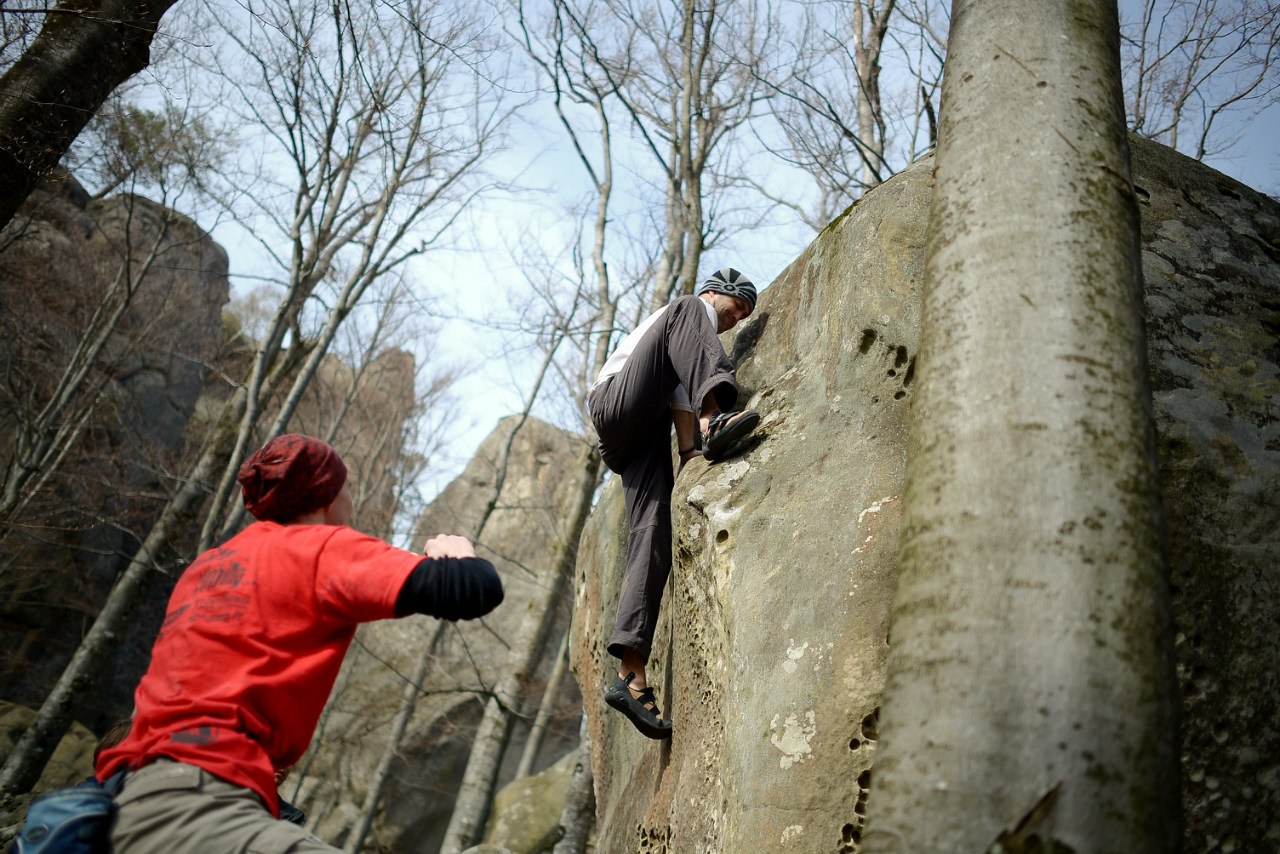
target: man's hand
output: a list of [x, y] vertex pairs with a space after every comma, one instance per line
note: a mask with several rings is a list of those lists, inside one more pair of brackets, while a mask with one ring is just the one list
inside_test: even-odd
[[447, 557], [458, 558], [477, 557], [473, 545], [465, 536], [441, 534], [428, 540], [425, 545], [424, 553], [427, 558], [443, 558]]

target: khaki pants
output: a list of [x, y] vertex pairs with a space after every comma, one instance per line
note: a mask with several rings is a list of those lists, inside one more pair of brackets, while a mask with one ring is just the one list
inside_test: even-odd
[[257, 795], [244, 787], [235, 786], [195, 766], [162, 759], [128, 775], [115, 801], [117, 809], [112, 824], [111, 838], [114, 854], [296, 854], [340, 852], [298, 826], [273, 818]]

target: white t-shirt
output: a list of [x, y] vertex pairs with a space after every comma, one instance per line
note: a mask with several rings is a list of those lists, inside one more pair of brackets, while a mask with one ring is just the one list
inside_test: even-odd
[[[621, 340], [604, 365], [592, 386], [592, 391], [609, 378], [620, 372], [641, 338], [663, 315], [670, 308], [669, 304], [649, 315], [644, 321]], [[691, 412], [695, 412], [691, 404], [688, 392], [682, 385], [678, 385], [672, 395], [671, 407]], [[708, 301], [702, 300], [710, 324], [713, 330], [718, 329], [717, 316], [714, 308]]]

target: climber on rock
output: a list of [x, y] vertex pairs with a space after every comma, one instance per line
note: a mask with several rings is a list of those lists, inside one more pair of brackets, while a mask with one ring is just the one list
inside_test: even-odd
[[272, 440], [248, 458], [238, 473], [246, 507], [258, 520], [223, 544], [200, 555], [178, 579], [152, 651], [150, 664], [135, 693], [135, 713], [127, 736], [98, 755], [95, 776], [102, 781], [125, 770], [110, 830], [111, 848], [118, 854], [146, 852], [338, 851], [295, 825], [279, 821], [278, 776], [304, 755], [358, 623], [420, 613], [449, 620], [481, 618], [503, 600], [502, 581], [490, 562], [476, 556], [471, 543], [461, 536], [440, 535], [426, 542], [425, 558], [352, 529], [353, 505], [346, 467], [334, 449], [318, 439], [293, 433]]
[[674, 483], [670, 444], [671, 427], [674, 422], [681, 468], [699, 454], [711, 462], [724, 458], [736, 442], [754, 430], [760, 419], [755, 411], [731, 412], [738, 395], [734, 368], [717, 337], [750, 315], [758, 299], [754, 285], [738, 271], [727, 267], [709, 277], [694, 296], [681, 297], [655, 312], [621, 341], [601, 370], [588, 395], [588, 406], [605, 464], [621, 478], [630, 529], [628, 557], [614, 630], [607, 651], [620, 660], [618, 678], [604, 691], [607, 704], [623, 713], [647, 738], [670, 738], [672, 724], [663, 718], [645, 672], [672, 556], [671, 495]]

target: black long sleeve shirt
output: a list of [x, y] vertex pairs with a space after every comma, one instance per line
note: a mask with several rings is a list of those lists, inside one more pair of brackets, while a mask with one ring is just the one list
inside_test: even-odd
[[445, 620], [469, 620], [484, 616], [501, 604], [505, 595], [500, 577], [490, 561], [478, 557], [458, 558], [425, 558], [411, 572], [397, 597], [395, 608], [396, 617], [419, 613]]

